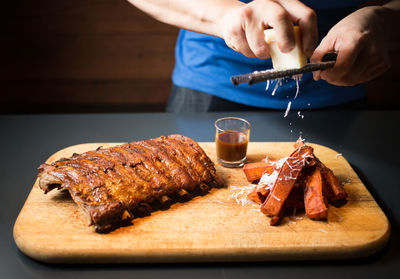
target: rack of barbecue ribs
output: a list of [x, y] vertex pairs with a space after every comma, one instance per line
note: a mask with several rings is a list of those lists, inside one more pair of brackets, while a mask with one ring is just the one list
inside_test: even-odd
[[39, 168], [39, 187], [46, 193], [54, 189], [67, 189], [72, 198], [85, 214], [89, 220], [89, 224], [94, 226], [97, 232], [105, 231], [133, 219], [133, 213], [140, 208], [151, 208], [151, 204], [158, 202], [164, 203], [175, 197], [183, 196], [199, 190], [208, 191], [210, 187], [220, 187], [222, 184], [216, 173], [214, 165], [204, 151], [193, 139], [180, 135], [170, 135], [170, 136], [128, 143], [109, 148], [101, 148], [81, 154], [75, 154], [69, 158], [63, 158], [51, 164], [42, 164]]

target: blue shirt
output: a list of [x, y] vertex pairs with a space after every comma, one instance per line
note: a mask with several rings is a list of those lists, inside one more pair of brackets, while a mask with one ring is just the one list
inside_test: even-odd
[[[234, 75], [253, 72], [272, 68], [272, 64], [270, 59], [249, 58], [229, 48], [223, 39], [216, 37], [185, 30], [181, 30], [177, 40], [175, 52], [175, 65], [172, 78], [174, 84], [180, 86], [196, 90], [242, 104], [264, 108], [285, 109], [291, 100], [293, 109], [317, 108], [341, 104], [365, 97], [365, 90], [363, 84], [351, 87], [340, 87], [329, 84], [322, 80], [315, 82], [311, 73], [304, 74], [300, 82], [300, 91], [298, 97], [294, 100], [296, 92], [296, 82], [291, 79], [286, 79], [278, 88], [275, 95], [271, 95], [275, 82], [271, 83], [268, 90], [266, 90], [266, 83], [258, 83], [250, 86], [245, 83], [235, 87], [230, 81], [230, 77]], [[334, 25], [343, 18], [357, 9], [357, 6], [366, 1], [359, 0], [312, 0], [303, 2], [317, 13], [319, 37], [320, 41]]]

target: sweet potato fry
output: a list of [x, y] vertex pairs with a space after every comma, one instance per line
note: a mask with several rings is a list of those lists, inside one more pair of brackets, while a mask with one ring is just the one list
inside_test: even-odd
[[281, 215], [284, 208], [284, 205], [294, 185], [302, 170], [313, 157], [313, 148], [308, 146], [301, 146], [293, 152], [283, 165], [279, 172], [278, 177], [271, 191], [264, 203], [262, 204], [261, 211], [269, 216], [277, 216]]
[[258, 189], [258, 193], [263, 196], [266, 197], [269, 195], [270, 191], [270, 189], [268, 188], [263, 187], [259, 187]]
[[274, 170], [275, 161], [270, 160], [269, 162], [261, 161], [262, 162], [249, 163], [244, 165], [243, 168], [246, 178], [249, 182], [253, 182], [260, 179], [264, 173], [272, 173]]
[[310, 174], [306, 176], [305, 180], [304, 197], [305, 211], [307, 216], [312, 219], [319, 220], [327, 218], [328, 211], [328, 207], [326, 199], [324, 195], [325, 190], [324, 189], [324, 185], [321, 172], [321, 169], [319, 165], [317, 165], [311, 170]]
[[257, 203], [258, 204], [262, 204], [265, 199], [265, 198], [256, 188], [251, 192], [247, 195], [247, 197], [248, 199], [253, 201]]
[[[346, 200], [347, 194], [343, 186], [335, 176], [333, 172], [320, 161], [313, 153], [313, 148], [306, 145], [304, 141], [300, 138], [294, 145], [296, 149], [289, 157], [274, 161], [270, 160], [245, 165], [244, 169], [247, 179], [252, 182], [256, 180], [260, 180], [259, 185], [248, 195], [248, 199], [252, 200], [261, 205], [261, 212], [271, 217], [270, 221], [270, 225], [278, 225], [284, 214], [286, 208], [305, 208], [306, 215], [311, 219], [319, 220], [328, 218], [328, 202], [338, 207], [338, 202]], [[266, 178], [262, 175], [266, 173], [270, 174]]]
[[334, 202], [346, 199], [347, 198], [347, 194], [343, 186], [336, 177], [333, 173], [331, 169], [327, 168], [323, 163], [319, 161], [317, 165], [320, 165], [322, 176], [326, 184], [326, 195], [328, 199], [329, 202]]
[[270, 220], [270, 225], [273, 226], [278, 225], [278, 224], [283, 216], [284, 211], [284, 209], [282, 213], [279, 214], [281, 215], [276, 216], [272, 216], [272, 218]]
[[296, 149], [302, 146], [305, 146], [305, 143], [303, 139], [301, 139], [301, 136], [296, 142], [294, 145], [295, 150]]
[[286, 201], [285, 206], [287, 208], [304, 208], [304, 200], [303, 189], [303, 185], [299, 186], [294, 186]]

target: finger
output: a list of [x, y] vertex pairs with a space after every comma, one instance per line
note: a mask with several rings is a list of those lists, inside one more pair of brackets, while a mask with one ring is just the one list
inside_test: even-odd
[[268, 27], [264, 25], [263, 21], [258, 19], [256, 15], [252, 12], [251, 12], [245, 22], [245, 27], [244, 25], [246, 39], [249, 47], [255, 56], [259, 58], [264, 59], [269, 58], [269, 48], [267, 42], [265, 41], [265, 37], [264, 30]]
[[[354, 44], [354, 41], [347, 38], [339, 38], [335, 43], [333, 50], [338, 53], [337, 59], [333, 68], [325, 70], [321, 72], [321, 78], [329, 82], [338, 81], [342, 80], [345, 81], [349, 81], [352, 76], [359, 71], [359, 66], [355, 65], [356, 60], [360, 54], [361, 51], [364, 47], [364, 40], [358, 40], [358, 44]], [[359, 63], [359, 65], [364, 64], [365, 66], [365, 63]]]
[[311, 57], [310, 58], [310, 62], [313, 63], [317, 63], [321, 62], [324, 55], [329, 52], [334, 52], [335, 41], [335, 37], [333, 36], [329, 36], [329, 34], [325, 37], [324, 37], [318, 46], [314, 51]]
[[298, 1], [289, 0], [291, 1], [280, 1], [280, 3], [286, 10], [289, 14], [293, 23], [300, 26], [302, 37], [302, 48], [307, 57], [311, 56], [316, 46], [318, 39], [318, 35], [317, 18], [316, 14], [313, 10], [302, 3]]
[[252, 58], [256, 57], [256, 56], [251, 49], [246, 40], [241, 39], [237, 38], [232, 38], [232, 39], [228, 45], [231, 48], [236, 51], [241, 53], [247, 57]]
[[313, 73], [313, 79], [316, 81], [320, 80], [320, 76], [321, 72], [320, 70], [318, 71], [311, 72]]
[[271, 2], [270, 6], [268, 10], [268, 22], [266, 22], [266, 26], [272, 27], [275, 31], [275, 35], [277, 44], [280, 51], [285, 53], [290, 51], [294, 48], [295, 44], [295, 38], [294, 34], [293, 25], [289, 15], [283, 7], [277, 3]]
[[[322, 59], [322, 58], [326, 53], [331, 52], [334, 50], [334, 41], [330, 38], [332, 37], [324, 37], [319, 46], [315, 49], [310, 59], [311, 64], [312, 63], [319, 63]], [[314, 72], [313, 73], [313, 77], [315, 81], [321, 80], [320, 79], [321, 71], [316, 71]]]
[[247, 57], [252, 57], [250, 58], [256, 57], [250, 48], [246, 39], [246, 35], [243, 29], [232, 26], [226, 33], [225, 40], [227, 46], [236, 51], [241, 53]]
[[246, 36], [249, 47], [254, 55], [258, 58], [262, 59], [266, 59], [270, 57], [269, 53], [269, 49], [268, 45], [265, 40], [265, 37], [263, 28], [252, 28], [252, 29], [247, 32], [246, 31]]

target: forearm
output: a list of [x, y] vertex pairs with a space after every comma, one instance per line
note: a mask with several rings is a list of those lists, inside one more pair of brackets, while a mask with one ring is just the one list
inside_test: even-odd
[[265, 39], [264, 30], [268, 28], [274, 28], [280, 50], [286, 52], [291, 50], [295, 46], [293, 24], [299, 25], [302, 31], [302, 42], [303, 48], [307, 55], [311, 55], [316, 43], [318, 35], [315, 12], [298, 0], [256, 0], [246, 3], [236, 0], [127, 0], [132, 4], [162, 22], [189, 30], [219, 37], [223, 39], [228, 47], [248, 57], [255, 57], [263, 59], [269, 58], [269, 49]]
[[168, 0], [127, 0], [132, 4], [143, 11], [147, 13], [159, 21], [185, 29], [215, 36], [222, 37], [222, 30], [218, 23], [218, 22], [229, 9], [244, 5], [241, 1], [234, 0], [176, 0], [172, 1]]

